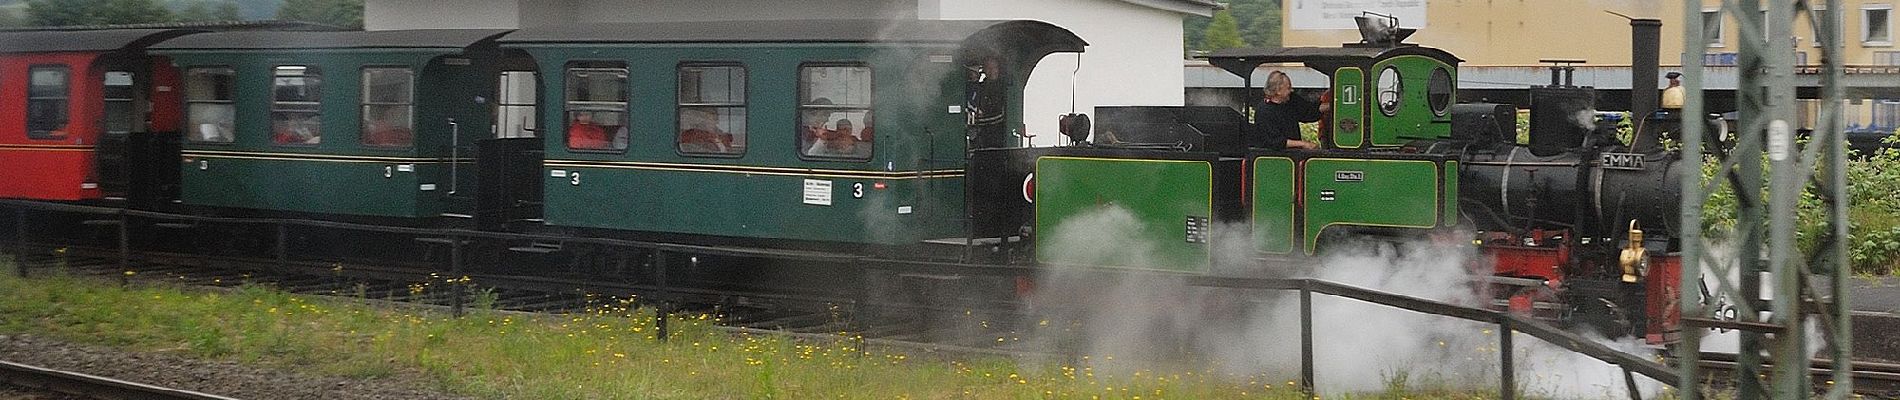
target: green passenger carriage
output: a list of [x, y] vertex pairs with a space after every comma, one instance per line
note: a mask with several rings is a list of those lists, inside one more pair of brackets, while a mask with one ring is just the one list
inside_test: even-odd
[[[967, 146], [978, 134], [966, 129], [970, 76], [985, 65], [1003, 70], [1010, 110], [1020, 110], [1021, 86], [1039, 59], [1053, 52], [1079, 52], [1086, 44], [1067, 30], [1036, 21], [900, 21], [847, 20], [666, 23], [582, 26], [521, 30], [500, 40], [505, 48], [521, 50], [534, 59], [540, 77], [539, 124], [546, 155], [542, 173], [546, 225], [700, 236], [879, 245], [913, 245], [929, 239], [963, 236], [965, 214], [964, 172]], [[1020, 112], [1004, 112], [1010, 126], [1019, 125]]]
[[180, 198], [185, 205], [286, 213], [410, 219], [429, 218], [464, 209], [473, 188], [472, 155], [463, 150], [488, 134], [491, 111], [485, 102], [494, 96], [494, 60], [499, 54], [492, 40], [505, 30], [418, 30], [358, 32], [295, 32], [233, 31], [184, 36], [153, 47], [153, 51], [170, 57], [183, 74], [182, 90], [186, 109]]

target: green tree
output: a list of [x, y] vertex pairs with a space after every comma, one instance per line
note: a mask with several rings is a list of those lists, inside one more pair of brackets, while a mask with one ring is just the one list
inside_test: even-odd
[[154, 0], [28, 0], [26, 11], [28, 23], [32, 25], [47, 26], [127, 24], [165, 22], [172, 20], [172, 13]]
[[1215, 13], [1206, 30], [1201, 50], [1210, 51], [1232, 48], [1242, 47], [1246, 45], [1241, 39], [1238, 24], [1233, 15], [1227, 10], [1222, 10]]
[[1243, 40], [1256, 46], [1265, 47], [1278, 47], [1283, 46], [1282, 29], [1282, 0], [1264, 0], [1258, 10], [1260, 14], [1253, 17], [1247, 22], [1241, 25]]
[[22, 17], [20, 8], [6, 7], [0, 9], [0, 27], [17, 27], [26, 25], [26, 20]]
[[239, 7], [236, 2], [228, 0], [186, 0], [173, 5], [176, 19], [180, 21], [236, 21], [242, 19], [239, 12]]
[[1184, 48], [1191, 52], [1202, 48], [1207, 27], [1211, 23], [1211, 18], [1194, 15], [1190, 15], [1185, 18], [1183, 24]]
[[291, 20], [329, 24], [347, 28], [360, 29], [363, 25], [363, 14], [364, 4], [363, 0], [286, 0], [283, 5], [278, 11], [277, 18], [283, 20]]

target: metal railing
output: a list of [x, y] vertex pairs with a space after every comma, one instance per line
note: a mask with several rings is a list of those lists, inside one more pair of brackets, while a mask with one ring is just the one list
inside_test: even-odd
[[[1038, 270], [1027, 266], [977, 264], [881, 258], [871, 256], [795, 250], [723, 247], [603, 238], [546, 235], [467, 230], [388, 226], [301, 219], [212, 217], [104, 207], [20, 200], [0, 200], [0, 207], [14, 209], [19, 224], [24, 224], [24, 212], [34, 210], [110, 216], [117, 229], [121, 267], [130, 268], [130, 218], [194, 222], [269, 225], [276, 227], [276, 257], [280, 263], [287, 263], [288, 227], [293, 226], [416, 235], [421, 242], [449, 245], [449, 273], [458, 277], [465, 261], [461, 249], [472, 239], [553, 242], [587, 244], [652, 251], [656, 272], [652, 286], [656, 293], [648, 297], [656, 300], [656, 338], [663, 341], [669, 337], [667, 316], [682, 289], [668, 286], [666, 270], [683, 255], [715, 255], [762, 258], [786, 261], [813, 261], [851, 265], [868, 270], [899, 270], [922, 273], [954, 273], [987, 276], [1021, 276], [1034, 274]], [[1557, 346], [1622, 368], [1631, 397], [1639, 399], [1632, 372], [1672, 385], [1680, 381], [1677, 371], [1661, 363], [1617, 350], [1538, 320], [1510, 313], [1373, 290], [1316, 279], [1259, 278], [1193, 275], [1163, 272], [1102, 269], [1100, 274], [1177, 280], [1189, 286], [1257, 290], [1298, 290], [1300, 299], [1301, 347], [1301, 388], [1309, 397], [1314, 394], [1315, 382], [1312, 297], [1314, 293], [1346, 298], [1410, 311], [1497, 325], [1499, 334], [1500, 398], [1515, 399], [1515, 386], [1512, 332], [1523, 332]], [[454, 285], [451, 308], [456, 316], [463, 313], [462, 285]]]

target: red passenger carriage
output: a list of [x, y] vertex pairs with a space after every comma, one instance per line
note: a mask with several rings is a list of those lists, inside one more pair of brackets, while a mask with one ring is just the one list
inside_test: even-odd
[[0, 32], [0, 163], [8, 166], [0, 172], [0, 198], [76, 201], [127, 196], [142, 181], [155, 181], [147, 175], [127, 168], [146, 158], [165, 143], [174, 143], [180, 115], [178, 74], [166, 59], [145, 55], [145, 46], [196, 31], [177, 29], [105, 29], [76, 31], [26, 31]]

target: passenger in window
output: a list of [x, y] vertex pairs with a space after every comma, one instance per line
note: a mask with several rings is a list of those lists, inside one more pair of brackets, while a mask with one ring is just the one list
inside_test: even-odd
[[614, 144], [614, 138], [609, 137], [605, 129], [593, 122], [593, 116], [591, 112], [575, 112], [573, 116], [573, 120], [568, 128], [568, 147], [576, 149], [603, 150], [612, 148]]
[[689, 108], [681, 110], [681, 125], [684, 129], [679, 133], [678, 142], [680, 151], [687, 153], [726, 153], [733, 152], [731, 146], [733, 139], [733, 135], [718, 128], [717, 123], [717, 114], [709, 111]]
[[831, 157], [856, 157], [862, 154], [868, 155], [869, 151], [868, 146], [861, 152], [858, 148], [857, 137], [853, 131], [853, 123], [848, 119], [840, 119], [834, 123], [834, 129], [821, 130], [815, 135], [815, 139], [806, 150], [807, 155]]
[[384, 110], [374, 117], [367, 121], [364, 141], [365, 145], [384, 147], [405, 147], [410, 146], [413, 140], [413, 133], [404, 117], [393, 117], [388, 114], [397, 114], [392, 110]]
[[232, 126], [233, 122], [228, 107], [201, 107], [192, 109], [196, 118], [199, 122], [196, 126], [196, 133], [199, 141], [212, 142], [233, 142]]
[[320, 136], [315, 128], [318, 123], [317, 116], [302, 117], [286, 115], [280, 115], [274, 119], [272, 141], [277, 144], [287, 145], [308, 144], [320, 144]]

